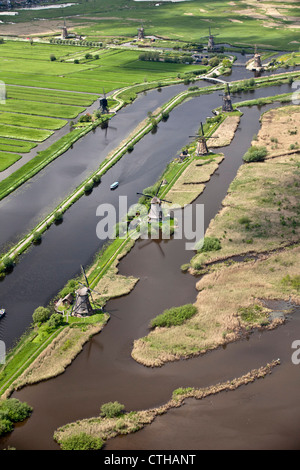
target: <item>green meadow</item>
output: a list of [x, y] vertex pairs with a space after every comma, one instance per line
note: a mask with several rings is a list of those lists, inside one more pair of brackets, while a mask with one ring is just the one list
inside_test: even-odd
[[0, 172], [4, 171], [6, 169], [21, 158], [21, 155], [0, 151]]
[[[214, 33], [218, 34], [217, 41], [234, 45], [257, 44], [281, 50], [294, 50], [293, 42], [298, 31], [294, 26], [293, 17], [300, 17], [299, 2], [278, 2], [269, 4], [265, 2], [256, 2], [220, 0], [196, 0], [177, 2], [137, 2], [133, 0], [91, 0], [80, 0], [74, 5], [61, 9], [19, 11], [19, 15], [13, 18], [15, 22], [33, 22], [39, 19], [55, 19], [58, 26], [63, 24], [62, 15], [66, 18], [67, 27], [91, 41], [98, 41], [106, 38], [119, 37], [131, 38], [136, 37], [138, 27], [143, 23], [147, 35], [152, 35], [178, 41], [206, 41], [202, 38], [208, 34], [208, 26], [212, 27]], [[272, 12], [267, 8], [276, 6], [277, 12], [283, 17], [272, 16]], [[12, 20], [0, 13], [0, 19], [5, 22]]]

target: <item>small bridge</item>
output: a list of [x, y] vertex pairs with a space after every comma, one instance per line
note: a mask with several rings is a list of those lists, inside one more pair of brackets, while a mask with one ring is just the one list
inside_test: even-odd
[[226, 85], [227, 83], [226, 81], [216, 78], [211, 77], [209, 76], [206, 76], [202, 77], [202, 79], [210, 82], [216, 83], [220, 83]]

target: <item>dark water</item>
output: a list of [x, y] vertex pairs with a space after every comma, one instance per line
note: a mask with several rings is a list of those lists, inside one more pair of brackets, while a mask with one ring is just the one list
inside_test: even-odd
[[[216, 360], [217, 351], [200, 358], [168, 364], [158, 369], [145, 368], [131, 359], [130, 354], [133, 340], [147, 334], [148, 330], [147, 326], [151, 318], [170, 305], [179, 305], [194, 301], [196, 296], [195, 279], [190, 275], [181, 273], [180, 265], [191, 258], [191, 252], [185, 250], [185, 239], [156, 242], [138, 241], [131, 252], [120, 263], [120, 273], [136, 276], [140, 279], [134, 290], [126, 297], [110, 301], [107, 305], [107, 309], [111, 314], [111, 320], [100, 335], [93, 338], [84, 348], [82, 352], [64, 374], [52, 380], [26, 388], [13, 395], [33, 405], [35, 411], [26, 424], [18, 427], [3, 443], [21, 449], [38, 449], [57, 448], [51, 437], [58, 426], [77, 419], [97, 415], [100, 407], [104, 402], [117, 400], [125, 404], [127, 409], [142, 409], [162, 404], [168, 400], [173, 390], [180, 386], [206, 386], [247, 372], [251, 363], [253, 368], [261, 365], [256, 356], [249, 356], [245, 363], [243, 355], [237, 354], [234, 360], [222, 352]], [[231, 146], [223, 149], [225, 158], [218, 171], [212, 178], [197, 202], [205, 205], [205, 229], [211, 219], [219, 209], [231, 181], [242, 161], [241, 157], [249, 146], [253, 135], [258, 130], [260, 112], [257, 108], [246, 109], [238, 132]], [[273, 360], [272, 353], [266, 350], [267, 361]], [[135, 148], [140, 151], [139, 146], [146, 145], [143, 139]], [[194, 100], [184, 104], [193, 107]], [[25, 256], [19, 267], [23, 270]], [[51, 263], [56, 265], [60, 257], [58, 253], [58, 260]], [[44, 238], [47, 243], [51, 235]], [[43, 260], [38, 261], [44, 266]]]
[[[88, 196], [83, 197], [64, 214], [64, 221], [60, 226], [53, 225], [43, 237], [41, 245], [32, 247], [23, 255], [11, 274], [0, 283], [0, 300], [9, 313], [1, 322], [1, 336], [9, 348], [31, 322], [32, 313], [37, 306], [47, 304], [68, 280], [78, 273], [81, 264], [86, 266], [91, 262], [95, 252], [100, 249], [104, 242], [96, 237], [96, 227], [99, 220], [96, 216], [97, 207], [103, 203], [109, 203], [118, 208], [119, 195], [127, 195], [129, 205], [136, 203], [138, 199], [136, 193], [153, 184], [159, 177], [166, 166], [189, 140], [189, 135], [194, 135], [199, 125], [220, 102], [219, 92], [213, 94], [195, 98], [186, 102], [174, 109], [167, 121], [159, 125], [157, 133], [146, 135], [135, 147], [133, 152], [124, 156], [102, 179], [101, 184]], [[228, 167], [224, 164], [227, 179], [224, 185], [220, 185], [220, 180], [216, 183], [218, 197], [213, 190], [213, 196], [207, 200], [205, 211], [209, 218], [213, 218], [218, 209], [214, 202], [220, 204], [241, 162], [241, 158], [249, 146], [253, 135], [257, 133], [259, 124], [258, 119], [260, 111], [245, 108], [243, 112], [247, 117], [247, 126], [242, 126], [228, 151], [237, 153], [238, 162], [235, 167], [231, 156]], [[257, 97], [286, 92], [289, 88], [288, 84], [283, 86], [256, 90], [250, 97]], [[21, 231], [23, 218], [22, 213], [14, 215], [15, 219], [4, 224], [5, 214], [11, 217], [9, 213], [3, 212], [3, 230], [8, 230], [7, 225], [13, 225]], [[109, 191], [109, 185], [116, 180], [121, 183], [117, 191]], [[43, 197], [43, 185], [35, 195], [32, 204]], [[31, 203], [26, 203], [24, 209], [30, 211]], [[89, 155], [89, 147], [83, 154]], [[19, 205], [15, 208], [19, 212]], [[175, 133], [174, 129], [181, 130]]]
[[[292, 350], [291, 345], [294, 340], [300, 338], [300, 313], [299, 309], [286, 324], [273, 332], [256, 333], [247, 341], [228, 345], [226, 350], [217, 350], [201, 358], [200, 370], [206, 371], [208, 367], [227, 370], [229, 377], [235, 377], [241, 363], [249, 369], [265, 364], [272, 359], [280, 358], [282, 364], [273, 370], [271, 375], [235, 390], [208, 397], [201, 401], [193, 399], [186, 400], [185, 405], [180, 408], [171, 410], [165, 415], [156, 418], [154, 422], [139, 432], [123, 437], [119, 437], [107, 442], [105, 449], [110, 450], [154, 449], [159, 450], [169, 449], [226, 450], [300, 450], [300, 409], [299, 398], [300, 376], [300, 365], [294, 365], [291, 360]], [[189, 386], [189, 382], [185, 382], [184, 386]]]
[[[180, 272], [180, 265], [190, 260], [192, 253], [184, 249], [185, 239], [157, 242], [140, 241], [120, 264], [120, 273], [137, 276], [141, 279], [130, 295], [108, 302], [107, 309], [111, 314], [111, 320], [102, 333], [93, 338], [63, 375], [43, 383], [26, 388], [14, 395], [34, 406], [34, 413], [27, 423], [18, 426], [14, 432], [2, 441], [1, 447], [10, 445], [20, 449], [38, 449], [57, 448], [51, 437], [57, 427], [70, 421], [96, 415], [102, 403], [117, 400], [125, 404], [127, 409], [147, 408], [161, 404], [168, 400], [173, 390], [180, 386], [205, 386], [245, 373], [252, 367], [258, 367], [273, 359], [273, 352], [266, 347], [263, 364], [259, 363], [261, 358], [254, 354], [236, 352], [234, 356], [227, 355], [227, 351], [216, 351], [200, 358], [168, 364], [159, 369], [144, 368], [130, 358], [132, 341], [148, 333], [148, 321], [165, 308], [194, 301], [196, 294], [194, 277]], [[167, 122], [160, 124], [157, 133], [149, 134], [138, 143], [132, 153], [125, 156], [102, 179], [101, 185], [93, 190], [90, 196], [81, 198], [64, 216], [64, 222], [58, 226], [52, 226], [44, 237], [40, 246], [30, 248], [21, 258], [13, 273], [0, 283], [1, 304], [5, 305], [9, 313], [1, 322], [1, 337], [9, 347], [18, 338], [30, 323], [33, 310], [39, 305], [46, 305], [67, 280], [79, 272], [80, 264], [87, 265], [102, 243], [96, 236], [96, 210], [99, 204], [108, 202], [117, 207], [119, 195], [127, 195], [129, 204], [137, 202], [136, 193], [156, 181], [168, 162], [173, 159], [196, 131], [201, 121], [211, 114], [211, 110], [221, 104], [218, 92], [185, 102], [171, 113]], [[244, 115], [234, 140], [229, 147], [224, 148], [225, 159], [196, 203], [203, 203], [205, 208], [205, 229], [218, 211], [229, 185], [242, 161], [242, 156], [249, 147], [253, 136], [259, 130], [259, 117], [262, 110], [243, 108]], [[290, 91], [288, 85], [269, 89], [256, 90], [248, 99]], [[95, 152], [95, 133], [91, 138], [91, 147], [86, 146], [82, 156]], [[120, 188], [114, 192], [109, 191], [109, 185], [116, 180], [120, 180]], [[74, 167], [74, 174], [82, 169]], [[57, 196], [61, 188], [56, 188]], [[16, 230], [23, 225], [21, 221]]]

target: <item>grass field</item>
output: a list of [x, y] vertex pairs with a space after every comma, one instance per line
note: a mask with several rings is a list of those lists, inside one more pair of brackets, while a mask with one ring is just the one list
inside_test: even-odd
[[0, 151], [0, 172], [4, 171], [6, 169], [21, 158], [21, 156], [17, 154]]
[[[136, 2], [132, 0], [115, 0], [111, 2], [104, 0], [95, 0], [91, 3], [81, 0], [74, 5], [65, 8], [63, 12], [67, 17], [67, 25], [70, 31], [74, 31], [93, 41], [115, 37], [133, 38], [137, 36], [137, 28], [143, 23], [147, 35], [153, 35], [179, 41], [205, 41], [202, 36], [207, 36], [209, 26], [213, 27], [213, 32], [218, 35], [217, 42], [242, 45], [247, 44], [279, 48], [281, 50], [294, 50], [295, 33], [298, 33], [300, 9], [298, 4], [292, 1], [271, 3], [248, 0], [237, 1], [221, 0], [195, 0], [180, 2], [160, 2], [159, 6], [155, 6], [155, 2]], [[59, 35], [62, 24], [62, 11], [58, 9], [47, 10], [19, 11], [19, 15], [14, 17], [15, 26], [7, 24], [11, 19], [0, 14], [0, 19], [5, 22], [2, 26], [3, 34], [12, 34], [17, 31], [25, 36], [36, 33], [38, 27], [40, 31], [52, 36]], [[39, 19], [43, 19], [43, 25], [37, 24]], [[21, 26], [22, 22], [27, 22], [27, 28]]]

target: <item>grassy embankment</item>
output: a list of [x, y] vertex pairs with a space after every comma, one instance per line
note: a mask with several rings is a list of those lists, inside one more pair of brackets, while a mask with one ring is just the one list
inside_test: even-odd
[[[267, 112], [262, 118], [262, 129], [253, 143], [266, 146], [268, 150], [266, 161], [242, 165], [231, 185], [220, 212], [211, 222], [205, 235], [208, 244], [195, 255], [191, 262], [192, 272], [207, 273], [197, 283], [198, 295], [195, 304], [198, 310], [197, 314], [180, 327], [154, 329], [144, 338], [135, 341], [131, 357], [147, 366], [159, 366], [168, 361], [200, 354], [242, 337], [253, 328], [274, 328], [281, 320], [270, 320], [269, 312], [260, 299], [281, 299], [299, 304], [299, 214], [299, 150], [289, 148], [296, 145], [297, 135], [292, 133], [299, 127], [299, 111], [296, 106]], [[233, 257], [242, 254], [245, 258], [239, 261]]]
[[120, 435], [126, 435], [137, 431], [152, 423], [156, 417], [165, 414], [170, 410], [182, 406], [187, 398], [194, 398], [198, 400], [202, 400], [218, 393], [232, 391], [240, 387], [251, 383], [270, 374], [275, 367], [280, 364], [280, 360], [275, 360], [265, 366], [258, 369], [254, 369], [241, 377], [235, 378], [222, 383], [199, 389], [191, 387], [181, 388], [174, 390], [171, 399], [166, 403], [156, 408], [146, 410], [116, 413], [115, 417], [103, 417], [99, 416], [70, 423], [58, 428], [54, 434], [54, 440], [58, 442], [63, 450], [64, 450], [72, 438], [77, 441], [77, 446], [83, 436], [88, 436], [94, 439], [101, 439], [103, 445], [108, 440]]

